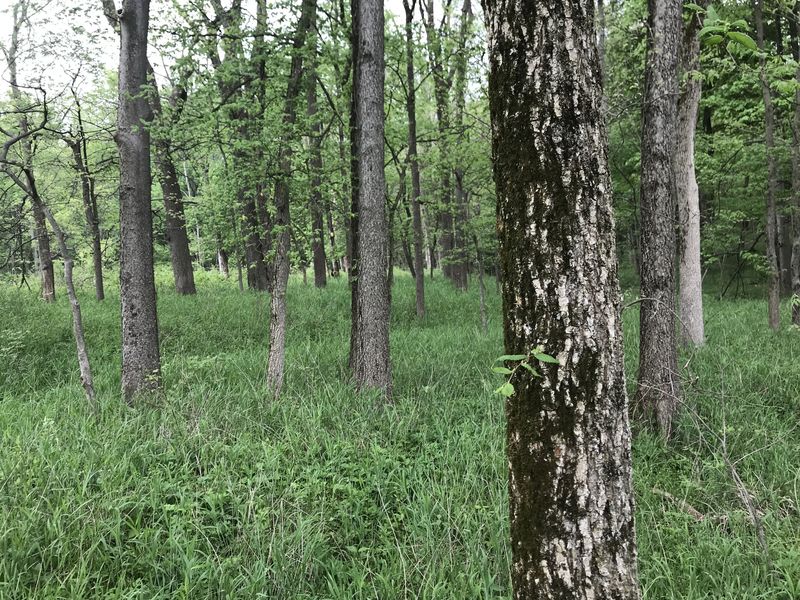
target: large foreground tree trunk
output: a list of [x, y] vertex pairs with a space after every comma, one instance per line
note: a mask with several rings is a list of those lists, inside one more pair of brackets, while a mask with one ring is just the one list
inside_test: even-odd
[[420, 201], [421, 193], [420, 173], [417, 144], [416, 101], [416, 89], [414, 62], [413, 16], [414, 4], [409, 5], [409, 0], [403, 0], [405, 15], [405, 35], [407, 90], [408, 144], [408, 155], [411, 169], [412, 191], [412, 212], [414, 251], [413, 263], [416, 287], [415, 292], [416, 315], [419, 319], [423, 319], [425, 315], [425, 297], [424, 282], [425, 272], [423, 262], [423, 241], [421, 207]]
[[681, 71], [686, 80], [678, 102], [677, 143], [674, 156], [675, 183], [680, 231], [681, 235], [679, 250], [679, 296], [681, 341], [686, 346], [702, 346], [704, 342], [699, 193], [695, 170], [695, 132], [702, 85], [701, 79], [697, 75], [700, 65], [699, 15], [694, 14], [684, 31], [681, 53]]
[[600, 67], [594, 36], [594, 0], [484, 0], [489, 35], [490, 73], [489, 88], [503, 292], [505, 348], [509, 354], [527, 355], [538, 346], [559, 359], [560, 364], [534, 364], [544, 375], [540, 378], [519, 367], [510, 378], [515, 390], [506, 402], [513, 596], [518, 600], [638, 599], [628, 407], [624, 377], [615, 237], [603, 115]]
[[387, 400], [391, 400], [391, 369], [389, 355], [389, 290], [387, 277], [388, 263], [388, 234], [386, 208], [384, 162], [384, 23], [383, 0], [360, 0], [358, 8], [359, 38], [356, 87], [358, 132], [359, 166], [358, 204], [359, 214], [357, 241], [358, 252], [357, 323], [355, 378], [358, 389], [380, 389]]
[[147, 94], [147, 47], [149, 12], [149, 0], [123, 0], [119, 16], [121, 48], [120, 52], [118, 128], [116, 138], [120, 156], [120, 290], [122, 311], [122, 388], [125, 399], [131, 403], [139, 392], [155, 390], [160, 387], [160, 359], [156, 299], [153, 265], [153, 235], [152, 230], [150, 140], [148, 125], [152, 117]]
[[675, 145], [678, 90], [678, 60], [682, 23], [681, 13], [682, 5], [678, 0], [649, 0], [649, 34], [645, 73], [641, 163], [641, 254], [640, 357], [636, 403], [651, 420], [654, 426], [666, 436], [670, 436], [673, 418], [681, 396], [677, 360], [677, 348], [675, 330], [675, 272], [676, 238], [672, 161]]
[[772, 100], [772, 95], [766, 72], [766, 60], [763, 53], [764, 47], [764, 30], [762, 0], [754, 0], [754, 17], [756, 28], [758, 46], [761, 51], [759, 58], [760, 69], [759, 73], [765, 112], [765, 144], [768, 172], [766, 210], [766, 255], [769, 272], [768, 281], [768, 324], [774, 330], [778, 330], [780, 326], [780, 273], [778, 265], [777, 244], [777, 213], [776, 200], [778, 177], [776, 152], [774, 135], [775, 127], [774, 107]]

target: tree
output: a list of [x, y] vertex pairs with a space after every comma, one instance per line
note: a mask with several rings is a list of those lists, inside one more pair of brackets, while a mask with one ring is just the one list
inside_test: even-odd
[[794, 76], [796, 85], [794, 93], [792, 160], [792, 187], [793, 205], [792, 220], [794, 240], [792, 245], [791, 262], [792, 297], [792, 321], [794, 325], [800, 326], [800, 26], [800, 2], [795, 2], [789, 24], [792, 56], [798, 64], [795, 70]]
[[417, 146], [416, 91], [414, 60], [413, 15], [415, 0], [410, 5], [408, 0], [403, 0], [405, 15], [406, 84], [406, 104], [408, 123], [408, 159], [410, 163], [412, 186], [412, 213], [414, 248], [414, 256], [413, 260], [415, 280], [415, 298], [416, 314], [419, 319], [425, 318], [425, 307], [423, 249], [423, 241], [421, 207], [420, 201], [421, 191], [419, 160]]
[[358, 278], [356, 298], [357, 303], [354, 374], [358, 389], [380, 389], [388, 401], [391, 397], [391, 369], [389, 353], [389, 288], [387, 276], [388, 264], [388, 238], [385, 189], [384, 158], [384, 25], [383, 0], [358, 0], [358, 47], [355, 78], [358, 149], [358, 227], [357, 234]]
[[300, 17], [295, 36], [283, 117], [284, 129], [280, 143], [278, 162], [281, 173], [276, 182], [274, 195], [275, 211], [274, 227], [277, 240], [275, 254], [270, 312], [270, 330], [267, 384], [272, 394], [277, 397], [280, 393], [283, 382], [283, 369], [285, 353], [286, 318], [286, 293], [290, 269], [289, 254], [291, 237], [289, 181], [291, 177], [292, 141], [292, 128], [296, 120], [296, 102], [301, 90], [303, 67], [303, 53], [315, 13], [317, 9], [316, 0], [303, 0]]
[[677, 0], [649, 0], [649, 30], [645, 74], [641, 158], [641, 256], [640, 358], [637, 389], [635, 402], [662, 433], [669, 436], [681, 393], [677, 362], [677, 350], [675, 330], [675, 269], [676, 241], [672, 162], [675, 146], [678, 90], [678, 56], [682, 26], [681, 3]]
[[[704, 342], [703, 304], [701, 260], [699, 191], [695, 170], [695, 132], [702, 86], [699, 71], [700, 44], [699, 31], [701, 25], [699, 12], [692, 12], [688, 23], [684, 29], [680, 60], [680, 70], [685, 81], [678, 102], [677, 141], [673, 160], [679, 224], [681, 235], [679, 247], [679, 295], [681, 342], [688, 346], [701, 346]], [[701, 8], [708, 3], [702, 1], [698, 4]]]
[[325, 233], [323, 219], [323, 212], [321, 186], [321, 174], [323, 166], [322, 151], [322, 125], [317, 113], [317, 59], [316, 14], [314, 12], [309, 30], [311, 58], [307, 75], [307, 112], [310, 123], [310, 154], [309, 165], [311, 181], [311, 188], [309, 205], [311, 214], [312, 238], [311, 242], [313, 259], [315, 287], [319, 288], [327, 286], [327, 262], [325, 250]]
[[[624, 378], [615, 236], [602, 109], [601, 73], [595, 41], [594, 0], [484, 0], [489, 38], [489, 98], [493, 131], [493, 153], [503, 290], [505, 349], [515, 359], [506, 401], [513, 592], [517, 599], [588, 598], [638, 599], [628, 407]], [[544, 351], [558, 357], [559, 364], [530, 365], [536, 356], [551, 361]], [[520, 366], [541, 370], [540, 377]]]
[[122, 389], [126, 401], [132, 402], [139, 393], [158, 389], [160, 385], [160, 357], [153, 256], [153, 242], [151, 200], [150, 134], [148, 126], [152, 119], [152, 113], [148, 99], [148, 68], [147, 49], [149, 14], [149, 0], [123, 0], [118, 15], [120, 31], [119, 93], [118, 126], [115, 137], [119, 150], [120, 168], [120, 289], [122, 311]]
[[777, 331], [780, 327], [780, 272], [778, 264], [777, 243], [778, 218], [777, 213], [776, 199], [778, 180], [778, 171], [775, 138], [775, 120], [771, 89], [766, 73], [766, 59], [764, 53], [764, 28], [762, 0], [754, 0], [753, 4], [757, 38], [757, 44], [760, 51], [759, 56], [759, 75], [764, 105], [764, 129], [768, 172], [767, 181], [766, 216], [766, 254], [768, 273], [768, 321], [770, 328]]
[[[2, 47], [8, 67], [12, 99], [19, 115], [20, 149], [26, 172], [30, 174], [30, 181], [34, 183], [33, 151], [29, 133], [30, 126], [24, 105], [22, 92], [17, 77], [17, 62], [19, 58], [19, 37], [22, 26], [28, 19], [27, 15], [29, 4], [27, 0], [18, 0], [12, 7], [12, 29], [11, 42], [8, 48]], [[54, 269], [45, 214], [42, 208], [43, 204], [38, 196], [38, 192], [35, 183], [29, 187], [27, 195], [31, 202], [34, 221], [34, 236], [36, 244], [36, 252], [42, 285], [42, 299], [52, 303], [55, 299], [55, 290]]]

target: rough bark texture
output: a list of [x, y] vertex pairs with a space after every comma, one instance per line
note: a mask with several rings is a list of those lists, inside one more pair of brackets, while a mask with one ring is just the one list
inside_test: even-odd
[[506, 402], [513, 596], [518, 599], [616, 600], [638, 598], [628, 407], [624, 378], [620, 308], [611, 190], [603, 119], [600, 68], [594, 36], [594, 0], [484, 0], [489, 40], [490, 72], [489, 86], [504, 310], [505, 349], [508, 353], [526, 354], [538, 346], [559, 359], [560, 366], [540, 363], [541, 379], [520, 368], [511, 379], [516, 391]]
[[673, 160], [679, 224], [681, 235], [679, 250], [679, 305], [681, 340], [685, 346], [700, 346], [704, 344], [704, 332], [701, 257], [699, 191], [695, 170], [695, 133], [702, 83], [697, 75], [700, 65], [699, 15], [694, 15], [685, 28], [681, 50], [681, 70], [684, 81], [678, 104], [677, 141]]
[[388, 236], [385, 191], [384, 156], [384, 15], [383, 0], [360, 0], [358, 8], [359, 30], [356, 89], [358, 120], [359, 177], [358, 196], [359, 217], [358, 230], [358, 276], [357, 297], [358, 317], [356, 348], [355, 380], [359, 390], [380, 389], [387, 399], [391, 400], [391, 368], [389, 354], [389, 291], [387, 278], [388, 260]]
[[325, 248], [325, 235], [321, 187], [321, 175], [323, 166], [322, 151], [322, 125], [317, 113], [316, 48], [316, 17], [314, 13], [310, 29], [310, 46], [312, 54], [310, 67], [307, 74], [307, 112], [310, 122], [310, 154], [309, 167], [311, 174], [311, 184], [310, 207], [312, 231], [312, 239], [311, 244], [315, 287], [319, 288], [327, 286], [327, 262]]
[[359, 266], [358, 230], [359, 226], [359, 184], [360, 153], [359, 149], [361, 125], [359, 121], [359, 89], [360, 15], [360, 0], [351, 0], [351, 53], [352, 81], [349, 110], [350, 182], [350, 209], [346, 214], [348, 278], [351, 294], [351, 329], [348, 365], [355, 379], [358, 366], [359, 336], [358, 272]]
[[[768, 281], [768, 324], [774, 330], [778, 330], [780, 326], [780, 274], [778, 266], [777, 245], [777, 213], [776, 200], [778, 176], [774, 137], [775, 121], [771, 90], [766, 73], [766, 62], [762, 51], [759, 57], [760, 70], [759, 74], [765, 111], [765, 143], [768, 171], [766, 209], [766, 255], [769, 272]], [[763, 51], [764, 47], [764, 30], [762, 0], [754, 0], [754, 17], [756, 28], [758, 48]]]
[[414, 256], [415, 296], [416, 314], [419, 319], [423, 319], [425, 315], [425, 291], [424, 280], [425, 272], [423, 262], [423, 241], [421, 207], [420, 201], [421, 193], [420, 173], [417, 144], [416, 101], [416, 88], [414, 62], [413, 16], [413, 5], [409, 5], [409, 0], [403, 0], [405, 15], [405, 38], [407, 87], [408, 153], [411, 172], [412, 188], [412, 213], [414, 248]]
[[649, 0], [649, 25], [648, 48], [645, 70], [645, 87], [642, 136], [640, 213], [641, 223], [641, 269], [640, 356], [636, 403], [657, 429], [667, 436], [671, 433], [672, 421], [681, 397], [677, 358], [675, 307], [676, 217], [672, 163], [676, 134], [678, 87], [678, 60], [682, 27], [681, 2], [674, 0]]
[[273, 281], [271, 288], [269, 355], [268, 359], [267, 384], [271, 394], [277, 397], [280, 393], [283, 384], [286, 328], [286, 293], [289, 275], [289, 253], [291, 237], [289, 203], [290, 198], [289, 183], [291, 176], [292, 142], [292, 127], [296, 120], [296, 102], [301, 89], [303, 65], [303, 52], [311, 23], [317, 7], [316, 0], [303, 0], [300, 18], [296, 31], [283, 117], [284, 129], [278, 154], [278, 161], [281, 172], [275, 186], [274, 202], [275, 208], [274, 228], [276, 239]]
[[131, 403], [139, 392], [154, 390], [160, 386], [160, 357], [153, 261], [153, 243], [151, 201], [150, 137], [148, 127], [152, 115], [145, 91], [147, 84], [147, 47], [149, 12], [149, 0], [124, 0], [119, 16], [120, 30], [119, 103], [116, 139], [120, 156], [120, 286], [122, 322], [122, 388], [125, 399]]

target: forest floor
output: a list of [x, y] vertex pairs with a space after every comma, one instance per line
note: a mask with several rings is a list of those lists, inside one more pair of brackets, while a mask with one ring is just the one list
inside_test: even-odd
[[[490, 334], [480, 332], [477, 288], [460, 295], [440, 278], [427, 282], [428, 319], [415, 322], [412, 279], [400, 272], [393, 290], [392, 335], [395, 405], [382, 408], [373, 398], [355, 395], [346, 380], [350, 298], [343, 278], [321, 292], [295, 278], [290, 286], [286, 384], [280, 401], [267, 400], [264, 391], [268, 306], [266, 296], [239, 292], [235, 283], [202, 273], [197, 297], [176, 297], [163, 270], [159, 275], [159, 306], [165, 397], [155, 406], [126, 407], [119, 399], [119, 308], [114, 291], [102, 305], [93, 300], [88, 283], [83, 297], [84, 318], [101, 407], [97, 417], [89, 411], [77, 376], [67, 298], [47, 306], [28, 291], [0, 284], [0, 598], [137, 598], [434, 599], [510, 598], [503, 400], [491, 392], [502, 380], [489, 369], [502, 350], [500, 298], [489, 281]], [[800, 588], [800, 332], [787, 328], [776, 335], [767, 329], [765, 301], [718, 301], [707, 299], [708, 347], [682, 358], [687, 398], [675, 438], [668, 444], [640, 431], [633, 447], [641, 582], [645, 599], [798, 599]], [[637, 357], [638, 316], [635, 305], [625, 311], [626, 366], [632, 390]], [[766, 544], [766, 554], [743, 498], [749, 496]]]

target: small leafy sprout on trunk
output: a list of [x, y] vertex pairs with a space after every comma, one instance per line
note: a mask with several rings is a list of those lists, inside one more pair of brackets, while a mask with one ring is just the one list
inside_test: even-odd
[[543, 363], [560, 364], [559, 360], [550, 355], [545, 353], [543, 347], [536, 347], [527, 354], [507, 355], [503, 355], [494, 360], [495, 363], [515, 362], [513, 369], [507, 367], [501, 364], [492, 367], [493, 372], [507, 376], [507, 380], [493, 392], [507, 398], [512, 396], [515, 392], [515, 388], [511, 382], [513, 376], [520, 367], [528, 371], [535, 377], [542, 377], [542, 375], [530, 362], [537, 361]]

